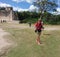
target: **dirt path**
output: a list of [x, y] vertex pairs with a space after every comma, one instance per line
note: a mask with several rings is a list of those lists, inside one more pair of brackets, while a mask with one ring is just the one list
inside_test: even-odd
[[60, 28], [53, 27], [51, 28], [52, 27], [47, 28], [47, 27], [43, 30], [49, 30], [47, 31], [52, 30], [60, 30]]
[[[44, 30], [50, 31], [53, 30], [60, 30], [60, 26], [58, 27], [54, 26], [54, 27], [49, 26], [51, 27], [44, 27]], [[34, 27], [30, 27], [34, 29], [36, 28]]]
[[12, 43], [8, 42], [7, 41], [4, 37], [5, 36], [9, 34], [10, 33], [5, 32], [4, 30], [0, 28], [0, 57], [5, 56], [7, 52], [7, 50], [11, 47]]

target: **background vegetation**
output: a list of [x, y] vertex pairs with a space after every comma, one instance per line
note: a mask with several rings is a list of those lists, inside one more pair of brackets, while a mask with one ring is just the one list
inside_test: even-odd
[[[38, 13], [34, 11], [35, 12], [31, 12], [28, 11], [24, 12], [17, 12], [18, 20], [22, 23], [29, 23], [27, 22], [35, 23], [38, 19], [40, 17], [41, 13]], [[42, 19], [45, 25], [46, 24], [60, 24], [60, 15], [54, 15], [48, 12], [46, 12], [42, 14], [43, 18]]]

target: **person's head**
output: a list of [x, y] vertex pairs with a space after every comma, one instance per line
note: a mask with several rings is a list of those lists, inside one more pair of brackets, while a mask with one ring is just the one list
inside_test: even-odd
[[38, 19], [39, 24], [42, 20], [40, 19]]

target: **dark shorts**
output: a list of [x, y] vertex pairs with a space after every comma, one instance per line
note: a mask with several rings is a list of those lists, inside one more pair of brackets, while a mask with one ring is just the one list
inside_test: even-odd
[[35, 30], [35, 32], [39, 35], [40, 35], [42, 30]]
[[41, 32], [41, 30], [35, 30], [35, 32]]

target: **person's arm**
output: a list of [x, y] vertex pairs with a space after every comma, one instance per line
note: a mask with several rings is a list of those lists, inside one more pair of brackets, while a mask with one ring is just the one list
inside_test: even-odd
[[35, 31], [37, 30], [37, 21], [34, 25]]

